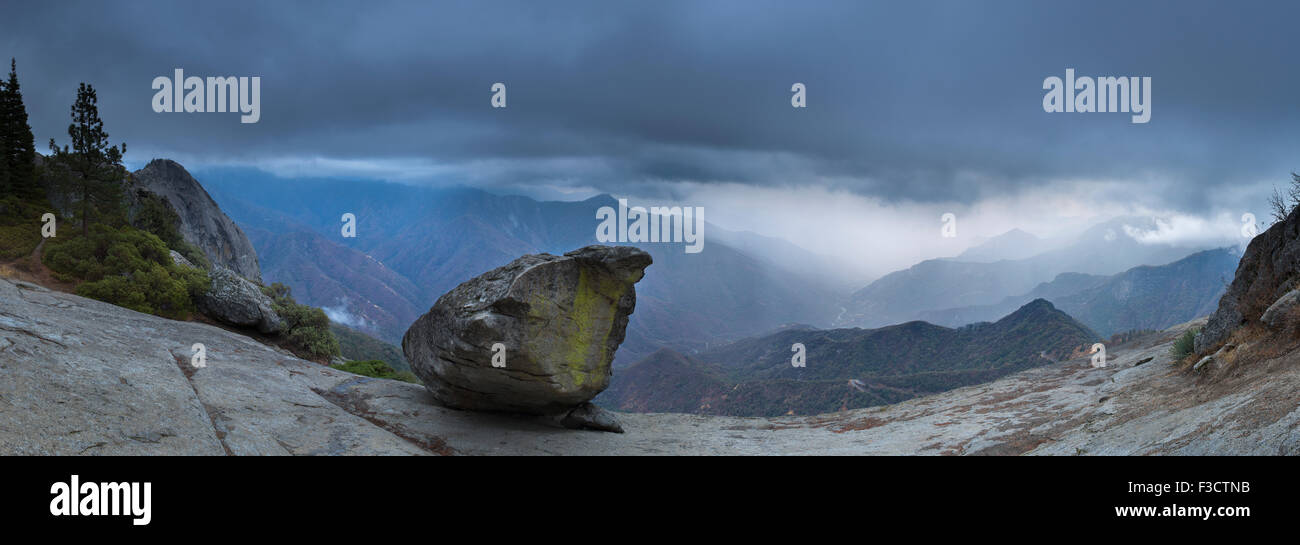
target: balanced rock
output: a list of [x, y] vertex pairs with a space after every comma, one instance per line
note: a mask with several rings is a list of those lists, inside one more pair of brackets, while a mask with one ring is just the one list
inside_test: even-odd
[[271, 299], [263, 293], [255, 284], [223, 266], [215, 265], [208, 271], [211, 282], [209, 290], [197, 300], [197, 305], [200, 311], [210, 317], [231, 325], [255, 328], [261, 333], [268, 334], [281, 332], [286, 324], [273, 309]]
[[464, 283], [440, 297], [428, 313], [418, 318], [405, 334], [401, 345], [412, 368], [435, 398], [447, 406], [461, 409], [569, 416], [567, 427], [617, 428], [605, 419], [611, 417], [585, 404], [608, 386], [612, 374], [611, 364], [635, 306], [635, 286], [653, 260], [646, 252], [632, 247], [590, 246], [558, 256], [548, 254], [526, 255]]

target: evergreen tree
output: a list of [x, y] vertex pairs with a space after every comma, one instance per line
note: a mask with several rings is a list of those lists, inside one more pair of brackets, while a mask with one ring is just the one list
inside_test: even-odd
[[39, 196], [42, 192], [36, 182], [34, 161], [35, 157], [34, 141], [16, 73], [16, 60], [11, 58], [11, 70], [6, 81], [0, 84], [0, 185], [6, 194], [12, 193], [24, 198], [33, 198]]
[[3, 139], [3, 158], [9, 179], [9, 186], [24, 198], [32, 198], [44, 193], [36, 183], [36, 143], [31, 134], [31, 126], [27, 124], [27, 107], [22, 102], [22, 88], [18, 86], [18, 60], [9, 59], [9, 78], [4, 87], [3, 116]]
[[[6, 82], [0, 81], [0, 150], [8, 149], [9, 135], [8, 125], [4, 111], [9, 100]], [[8, 164], [4, 157], [0, 155], [0, 198], [8, 197], [13, 194], [15, 188], [10, 182], [8, 171]]]
[[127, 174], [121, 160], [126, 149], [125, 143], [111, 146], [98, 113], [96, 92], [92, 86], [81, 82], [77, 94], [77, 98], [71, 109], [72, 122], [67, 129], [72, 145], [60, 148], [50, 139], [52, 173], [60, 185], [66, 188], [65, 194], [75, 202], [83, 234], [89, 233], [89, 223], [98, 222], [114, 224], [124, 222], [122, 184]]

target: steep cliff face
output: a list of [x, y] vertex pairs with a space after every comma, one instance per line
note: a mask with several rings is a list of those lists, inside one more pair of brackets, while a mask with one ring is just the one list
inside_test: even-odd
[[213, 264], [223, 266], [246, 278], [257, 282], [261, 282], [261, 273], [256, 251], [241, 229], [225, 215], [199, 182], [195, 179], [179, 163], [164, 159], [155, 159], [145, 167], [135, 172], [128, 183], [127, 195], [134, 195], [136, 189], [144, 189], [165, 199], [177, 213], [181, 220], [180, 231], [185, 240], [200, 248]]
[[[1190, 323], [1113, 350], [1107, 368], [1092, 368], [1086, 360], [1067, 361], [1022, 372], [995, 381], [881, 407], [802, 417], [742, 418], [671, 414], [621, 414], [626, 434], [565, 430], [546, 420], [443, 408], [422, 386], [356, 376], [299, 359], [237, 334], [208, 325], [168, 320], [0, 277], [0, 410], [0, 455], [157, 454], [266, 455], [409, 454], [729, 454], [1135, 454], [1300, 455], [1300, 412], [1293, 393], [1300, 391], [1300, 352], [1290, 352], [1234, 368], [1228, 363], [1198, 374], [1170, 365], [1169, 342]], [[205, 366], [194, 367], [194, 343], [205, 345]]]
[[1287, 292], [1295, 288], [1300, 276], [1300, 208], [1296, 208], [1284, 220], [1275, 224], [1252, 239], [1240, 260], [1233, 280], [1220, 300], [1217, 309], [1210, 317], [1205, 327], [1196, 338], [1195, 349], [1198, 354], [1206, 354], [1228, 339], [1231, 333], [1244, 324], [1259, 321], [1265, 310]]

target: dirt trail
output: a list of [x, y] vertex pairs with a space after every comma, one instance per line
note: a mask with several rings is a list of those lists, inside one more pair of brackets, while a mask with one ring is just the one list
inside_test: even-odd
[[76, 284], [59, 281], [43, 262], [43, 252], [47, 239], [43, 238], [29, 256], [5, 261], [0, 259], [0, 277], [29, 282], [65, 293], [74, 293]]

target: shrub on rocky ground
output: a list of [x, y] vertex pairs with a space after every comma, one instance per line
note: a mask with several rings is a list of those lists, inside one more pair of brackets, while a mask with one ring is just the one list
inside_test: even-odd
[[59, 280], [77, 283], [77, 294], [139, 311], [170, 318], [185, 319], [195, 310], [194, 300], [208, 289], [209, 279], [205, 271], [174, 265], [168, 247], [155, 235], [129, 226], [115, 227], [98, 224], [92, 226], [87, 234], [65, 234], [50, 240], [44, 252], [43, 263], [53, 271]]
[[296, 354], [313, 360], [326, 359], [341, 353], [338, 341], [330, 330], [330, 320], [320, 308], [299, 304], [293, 298], [289, 287], [280, 283], [274, 283], [270, 286], [262, 286], [263, 293], [272, 298], [274, 311], [285, 321], [286, 327], [281, 336], [289, 343], [288, 348]]
[[399, 372], [395, 370], [385, 362], [378, 360], [365, 360], [363, 361], [350, 361], [343, 363], [331, 365], [331, 367], [337, 369], [356, 374], [374, 378], [399, 380], [419, 384], [418, 380], [414, 374], [408, 371]]

